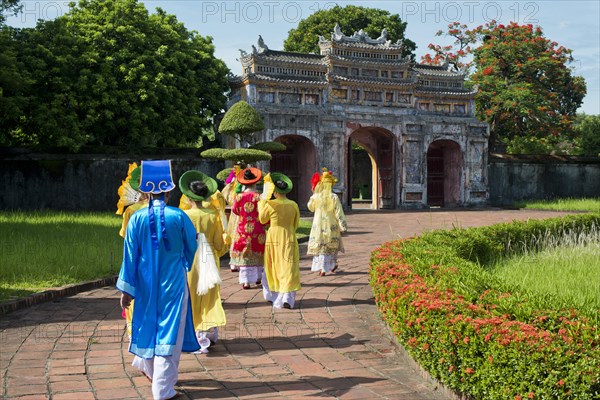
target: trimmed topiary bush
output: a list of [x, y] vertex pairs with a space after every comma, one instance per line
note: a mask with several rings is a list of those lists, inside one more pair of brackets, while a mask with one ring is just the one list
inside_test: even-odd
[[201, 152], [200, 155], [204, 158], [208, 158], [215, 159], [224, 160], [223, 155], [223, 153], [227, 151], [229, 149], [219, 148], [213, 148]]
[[250, 145], [250, 149], [255, 149], [265, 151], [270, 153], [275, 152], [283, 151], [286, 150], [286, 146], [282, 143], [276, 142], [270, 141], [272, 142], [263, 142], [257, 143], [251, 146]]
[[249, 163], [253, 163], [257, 161], [267, 161], [272, 159], [271, 155], [267, 152], [261, 150], [251, 149], [231, 149], [233, 150], [228, 150], [223, 153], [223, 159], [232, 161], [236, 164], [244, 166]]
[[241, 140], [250, 141], [252, 133], [260, 131], [265, 128], [261, 117], [257, 111], [248, 103], [242, 100], [234, 104], [225, 114], [218, 128], [219, 133], [234, 136]]

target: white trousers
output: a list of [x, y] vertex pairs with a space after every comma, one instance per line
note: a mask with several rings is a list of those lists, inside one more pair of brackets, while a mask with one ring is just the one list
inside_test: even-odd
[[263, 270], [262, 277], [263, 295], [265, 300], [269, 301], [273, 303], [273, 307], [278, 308], [283, 308], [285, 302], [290, 305], [290, 308], [294, 308], [295, 301], [296, 291], [288, 292], [284, 293], [276, 292], [270, 290], [268, 284], [266, 274]]
[[330, 272], [337, 264], [337, 253], [333, 254], [328, 254], [330, 255], [325, 254], [317, 255], [313, 256], [313, 260], [311, 268], [311, 271]]
[[196, 337], [200, 345], [200, 349], [193, 353], [198, 354], [207, 354], [212, 343], [216, 343], [218, 339], [218, 327], [213, 327], [206, 331], [202, 331], [196, 330]]
[[248, 284], [250, 285], [254, 284], [260, 280], [263, 273], [263, 266], [239, 266], [239, 284]]
[[185, 293], [182, 308], [182, 314], [180, 322], [176, 344], [172, 356], [156, 356], [150, 359], [145, 359], [135, 356], [132, 365], [152, 378], [152, 391], [154, 400], [163, 400], [171, 398], [177, 394], [174, 387], [178, 379], [178, 367], [183, 343], [189, 293], [186, 283], [185, 288]]

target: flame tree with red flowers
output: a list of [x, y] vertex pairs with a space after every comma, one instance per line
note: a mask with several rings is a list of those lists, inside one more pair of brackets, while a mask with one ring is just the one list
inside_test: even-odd
[[573, 121], [586, 93], [586, 85], [583, 77], [574, 75], [569, 64], [573, 62], [572, 51], [545, 37], [541, 28], [512, 22], [506, 26], [492, 22], [469, 31], [465, 26], [453, 22], [446, 33], [438, 32], [438, 36], [446, 35], [455, 38], [453, 46], [428, 45], [435, 54], [422, 57], [424, 62], [439, 64], [444, 60], [455, 63], [458, 68], [470, 65], [464, 61], [472, 53], [475, 69], [469, 80], [479, 89], [476, 98], [476, 117], [490, 124], [489, 148], [493, 149], [501, 142], [509, 144], [520, 141], [540, 142], [548, 141], [556, 143], [570, 133]]

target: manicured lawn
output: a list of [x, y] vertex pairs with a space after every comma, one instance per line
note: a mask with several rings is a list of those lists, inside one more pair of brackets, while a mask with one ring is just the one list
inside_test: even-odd
[[550, 210], [565, 211], [577, 211], [600, 212], [600, 198], [582, 198], [578, 199], [570, 198], [565, 198], [561, 199], [517, 202], [514, 206], [520, 208]]
[[492, 268], [492, 276], [498, 279], [514, 291], [522, 291], [530, 294], [535, 297], [544, 299], [546, 309], [572, 308], [576, 309], [587, 315], [597, 318], [600, 307], [600, 241], [597, 235], [595, 240], [582, 241], [578, 243], [571, 240], [556, 246], [550, 246], [539, 252], [532, 252], [502, 260]]
[[26, 212], [5, 212], [0, 215], [0, 251], [2, 255], [0, 274], [0, 301], [22, 296], [50, 288], [115, 275], [120, 267], [122, 255], [122, 239], [118, 234], [122, 217], [109, 213]]

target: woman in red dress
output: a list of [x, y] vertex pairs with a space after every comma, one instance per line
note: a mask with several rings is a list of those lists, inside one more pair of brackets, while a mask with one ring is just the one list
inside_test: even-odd
[[232, 238], [233, 243], [230, 253], [230, 265], [232, 270], [239, 269], [239, 283], [243, 285], [243, 289], [249, 289], [252, 283], [261, 284], [261, 278], [263, 270], [266, 235], [264, 225], [259, 222], [257, 205], [261, 195], [256, 190], [256, 183], [260, 181], [262, 173], [259, 169], [251, 167], [241, 170], [236, 178], [244, 187], [241, 193], [236, 194], [231, 212], [238, 216], [238, 223], [237, 228]]

